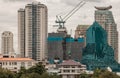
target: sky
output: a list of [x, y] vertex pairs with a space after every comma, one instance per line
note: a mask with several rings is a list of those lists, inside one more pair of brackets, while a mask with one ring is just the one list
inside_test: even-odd
[[[34, 1], [36, 1], [40, 2], [48, 7], [48, 32], [56, 32], [57, 27], [53, 27], [54, 24], [55, 26], [56, 15], [61, 15], [63, 17], [75, 7], [81, 0], [50, 0], [0, 0], [0, 34], [3, 32], [6, 31], [11, 31], [14, 35], [14, 48], [16, 53], [18, 53], [18, 23], [17, 12], [19, 8], [24, 8], [26, 4], [31, 3]], [[113, 12], [114, 18], [118, 28], [118, 32], [120, 29], [120, 0], [83, 0], [86, 1], [86, 4], [82, 7], [73, 15], [67, 20], [65, 25], [68, 31], [69, 34], [72, 29], [71, 35], [74, 36], [74, 32], [77, 26], [77, 25], [82, 24], [91, 25], [94, 21], [94, 14], [95, 10], [94, 6], [107, 6], [112, 5], [113, 8], [110, 10]], [[0, 51], [1, 49], [1, 40], [0, 41]], [[1, 35], [0, 35], [0, 39], [1, 39]]]

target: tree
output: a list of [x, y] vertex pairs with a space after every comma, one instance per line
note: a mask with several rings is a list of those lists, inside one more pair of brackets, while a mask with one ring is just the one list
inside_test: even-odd
[[104, 71], [98, 68], [96, 69], [95, 69], [93, 74], [93, 78], [98, 78], [99, 76], [102, 72], [100, 71]]
[[7, 69], [0, 68], [0, 78], [15, 78], [15, 74]]
[[26, 74], [27, 70], [26, 71], [25, 67], [21, 67], [19, 71], [16, 75], [16, 78], [20, 78], [23, 74]]
[[37, 73], [29, 73], [31, 74], [27, 73], [25, 74], [21, 74], [23, 75], [19, 78], [41, 78], [39, 74]]
[[99, 76], [99, 78], [120, 78], [120, 76], [117, 75], [117, 74], [110, 72], [106, 70], [106, 71], [101, 73]]
[[28, 69], [27, 72], [28, 73], [37, 73], [41, 75], [42, 74], [46, 71], [44, 67], [44, 66], [39, 63], [37, 64], [35, 65], [37, 66], [34, 66]]
[[79, 78], [90, 78], [90, 75], [86, 74], [87, 73], [83, 73], [81, 74], [80, 74]]
[[42, 78], [51, 78], [49, 74], [48, 73], [44, 73], [39, 77]]
[[40, 78], [60, 78], [60, 76], [56, 74], [43, 73]]
[[50, 76], [48, 77], [53, 78], [60, 78], [60, 76], [55, 73], [56, 74], [50, 74]]

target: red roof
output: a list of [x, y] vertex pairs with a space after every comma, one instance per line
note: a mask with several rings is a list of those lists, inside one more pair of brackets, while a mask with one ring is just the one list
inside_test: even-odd
[[0, 58], [0, 61], [33, 61], [33, 59], [27, 58]]
[[58, 65], [76, 65], [74, 66], [78, 65], [76, 66], [81, 65], [80, 63], [73, 60], [67, 60], [62, 63]]

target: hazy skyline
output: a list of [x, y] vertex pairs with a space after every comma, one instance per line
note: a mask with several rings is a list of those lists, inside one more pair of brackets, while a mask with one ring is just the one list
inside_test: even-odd
[[[47, 5], [48, 9], [48, 15], [49, 13], [48, 20], [48, 32], [52, 32], [56, 30], [58, 28], [56, 27], [51, 26], [56, 24], [54, 23], [56, 18], [56, 15], [61, 13], [63, 16], [68, 13], [68, 12], [74, 8], [74, 6], [81, 0], [73, 0], [75, 1], [71, 0], [0, 0], [0, 36], [1, 38], [1, 33], [4, 31], [9, 31], [13, 32], [14, 36], [14, 46], [15, 52], [17, 52], [18, 44], [17, 40], [18, 40], [17, 33], [18, 35], [18, 28], [17, 30], [18, 26], [17, 21], [18, 20], [17, 15], [18, 14], [17, 12], [19, 8], [24, 8], [26, 4], [30, 3], [34, 1], [38, 1], [42, 3]], [[94, 14], [95, 10], [94, 6], [107, 6], [111, 5], [114, 7], [111, 10], [114, 16], [114, 18], [118, 28], [118, 32], [120, 30], [120, 26], [119, 28], [120, 22], [120, 9], [119, 9], [120, 7], [119, 2], [120, 4], [120, 0], [108, 0], [110, 1], [106, 0], [84, 0], [87, 1], [85, 5], [76, 12], [71, 18], [67, 20], [66, 26], [68, 30], [68, 33], [70, 33], [71, 28], [72, 30], [72, 36], [74, 33], [74, 31], [78, 24], [87, 24], [91, 25], [94, 21]], [[1, 47], [1, 39], [0, 41], [0, 49]]]

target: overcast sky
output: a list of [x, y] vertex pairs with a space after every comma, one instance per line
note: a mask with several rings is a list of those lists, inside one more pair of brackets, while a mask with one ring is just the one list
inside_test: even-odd
[[[14, 36], [14, 46], [15, 52], [19, 52], [17, 50], [18, 46], [17, 41], [18, 43], [17, 39], [18, 37], [17, 33], [18, 31], [17, 27], [18, 29], [17, 20], [18, 20], [17, 15], [17, 10], [20, 8], [24, 8], [26, 4], [30, 3], [34, 1], [38, 1], [42, 3], [47, 5], [48, 9], [49, 16], [48, 17], [48, 32], [51, 32], [56, 31], [57, 27], [53, 27], [52, 25], [55, 25], [55, 18], [57, 14], [61, 14], [64, 18], [65, 13], [66, 14], [75, 7], [80, 0], [0, 0], [0, 34], [4, 31], [9, 31], [13, 32]], [[67, 20], [66, 26], [68, 30], [68, 33], [70, 33], [71, 28], [72, 30], [72, 35], [74, 35], [74, 31], [78, 24], [87, 24], [91, 25], [94, 21], [94, 14], [95, 10], [94, 6], [107, 6], [111, 5], [114, 7], [110, 10], [113, 12], [114, 18], [118, 28], [118, 32], [120, 29], [120, 0], [85, 0], [86, 2], [86, 4], [75, 13], [71, 18]], [[1, 40], [0, 43], [1, 45]]]

